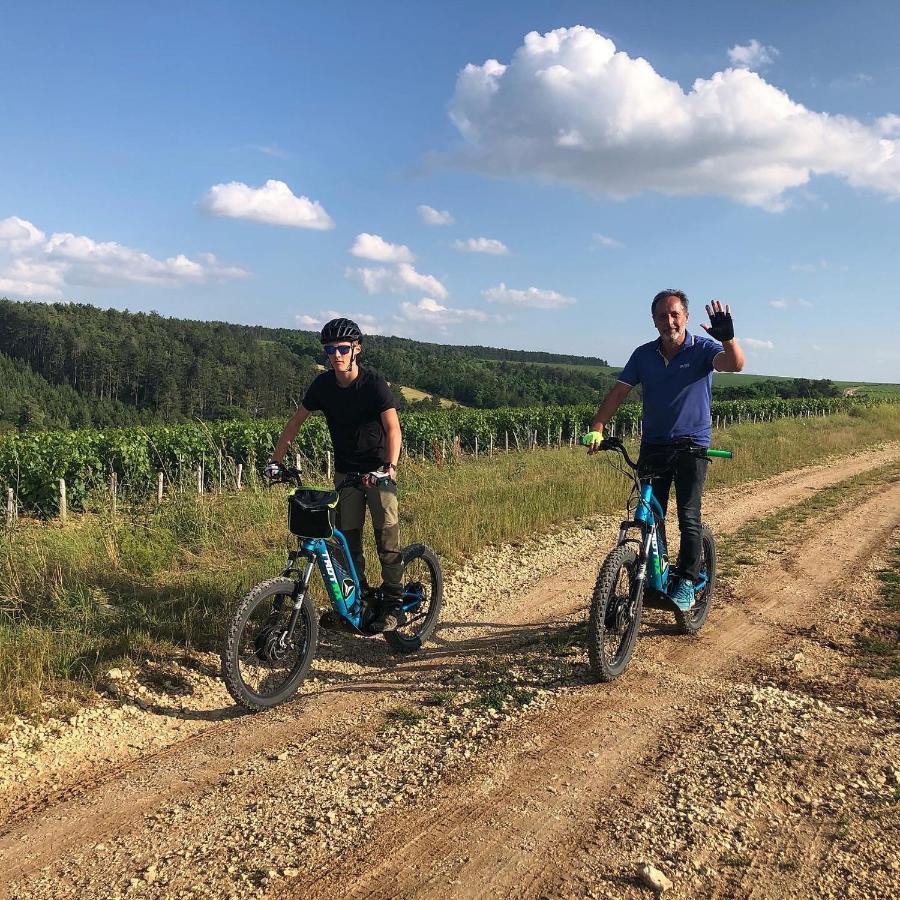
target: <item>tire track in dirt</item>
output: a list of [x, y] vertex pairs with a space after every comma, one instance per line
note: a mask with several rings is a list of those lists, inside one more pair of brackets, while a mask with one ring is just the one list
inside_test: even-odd
[[[273, 750], [306, 735], [367, 730], [372, 711], [383, 705], [386, 694], [406, 695], [424, 673], [445, 667], [457, 658], [484, 652], [485, 639], [499, 632], [500, 640], [527, 641], [529, 622], [536, 631], [548, 630], [563, 612], [571, 612], [590, 592], [597, 560], [594, 553], [572, 563], [570, 571], [543, 580], [525, 596], [502, 598], [491, 606], [491, 627], [463, 621], [443, 629], [437, 650], [376, 670], [354, 682], [351, 689], [331, 688], [263, 716], [226, 722], [124, 767], [101, 785], [76, 784], [54, 797], [35, 798], [34, 804], [21, 808], [17, 820], [8, 820], [0, 840], [0, 887], [88, 842], [142, 828], [145, 814], [180, 797], [210, 790], [220, 783], [224, 773], [252, 755]], [[868, 454], [853, 456], [830, 466], [817, 466], [736, 490], [728, 516], [708, 516], [722, 532], [823, 487], [898, 457], [896, 445]], [[608, 715], [620, 724], [627, 722], [649, 741], [667, 705], [663, 701], [655, 717], [619, 687], [618, 709]], [[649, 670], [640, 674], [643, 694], [660, 680]], [[620, 749], [624, 763], [631, 745], [625, 742]], [[720, 505], [710, 493], [707, 508]], [[41, 798], [50, 808], [40, 809]], [[589, 716], [581, 723], [589, 729]], [[603, 732], [594, 727], [595, 738]], [[753, 622], [741, 622], [748, 629]]]
[[[851, 510], [842, 512], [817, 534], [808, 533], [790, 574], [782, 563], [762, 575], [758, 587], [739, 605], [720, 609], [698, 640], [638, 645], [639, 677], [628, 676], [609, 687], [586, 686], [548, 712], [525, 716], [509, 744], [484, 757], [472, 778], [440, 785], [429, 809], [386, 816], [363, 856], [338, 861], [305, 891], [315, 897], [443, 897], [449, 892], [468, 897], [578, 896], [567, 880], [566, 862], [584, 843], [585, 824], [629, 814], [630, 804], [621, 797], [647, 795], [637, 786], [650, 775], [676, 732], [688, 730], [715, 700], [719, 678], [757, 657], [782, 639], [781, 624], [813, 624], [820, 611], [823, 590], [846, 579], [847, 575], [900, 520], [900, 484], [896, 483]], [[596, 844], [590, 854], [599, 868], [612, 865], [618, 847]], [[673, 699], [687, 701], [690, 709], [673, 708]]]

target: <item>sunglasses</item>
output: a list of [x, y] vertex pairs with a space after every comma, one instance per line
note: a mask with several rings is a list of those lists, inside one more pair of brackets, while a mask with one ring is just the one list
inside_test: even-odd
[[337, 353], [342, 356], [347, 354], [352, 350], [352, 346], [348, 344], [343, 345], [324, 345], [323, 349], [327, 356], [331, 356]]

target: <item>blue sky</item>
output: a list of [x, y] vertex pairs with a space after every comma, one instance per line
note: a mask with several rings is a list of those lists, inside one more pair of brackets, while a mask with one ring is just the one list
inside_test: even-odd
[[[720, 4], [620, 3], [312, 3], [70, 4], [6, 4], [0, 19], [0, 295], [28, 299], [63, 299], [196, 318], [308, 328], [334, 311], [356, 316], [371, 330], [448, 343], [473, 343], [598, 355], [622, 363], [636, 344], [653, 337], [648, 301], [659, 288], [680, 287], [691, 297], [695, 330], [713, 296], [732, 304], [751, 372], [900, 382], [900, 307], [892, 289], [900, 280], [900, 23], [894, 3]], [[449, 214], [452, 224], [428, 224], [423, 207]]]

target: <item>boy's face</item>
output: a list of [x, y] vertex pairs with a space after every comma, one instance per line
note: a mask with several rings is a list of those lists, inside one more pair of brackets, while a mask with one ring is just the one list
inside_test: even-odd
[[359, 353], [361, 349], [359, 342], [355, 341], [339, 340], [340, 341], [330, 342], [323, 345], [323, 350], [333, 370], [337, 372], [347, 372], [351, 370], [353, 360]]

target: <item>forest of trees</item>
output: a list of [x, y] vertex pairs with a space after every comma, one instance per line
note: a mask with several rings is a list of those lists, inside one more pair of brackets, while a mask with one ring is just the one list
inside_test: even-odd
[[[132, 313], [80, 304], [23, 303], [0, 299], [0, 430], [99, 427], [206, 420], [258, 418], [290, 414], [324, 361], [317, 335], [313, 332], [167, 318], [155, 313]], [[431, 344], [398, 337], [372, 336], [365, 339], [364, 361], [393, 382], [477, 408], [596, 402], [615, 380], [604, 359], [487, 347]], [[713, 386], [716, 399], [821, 398], [840, 394], [829, 380], [783, 379]]]
[[[0, 299], [0, 428], [57, 428], [229, 418], [256, 418], [292, 412], [323, 359], [316, 333], [169, 318], [153, 313], [131, 313], [79, 304], [23, 303]], [[373, 336], [365, 340], [365, 361], [391, 381], [479, 408], [593, 401], [612, 381], [611, 376], [565, 366], [604, 366], [605, 360], [548, 353], [428, 344], [401, 338]]]

